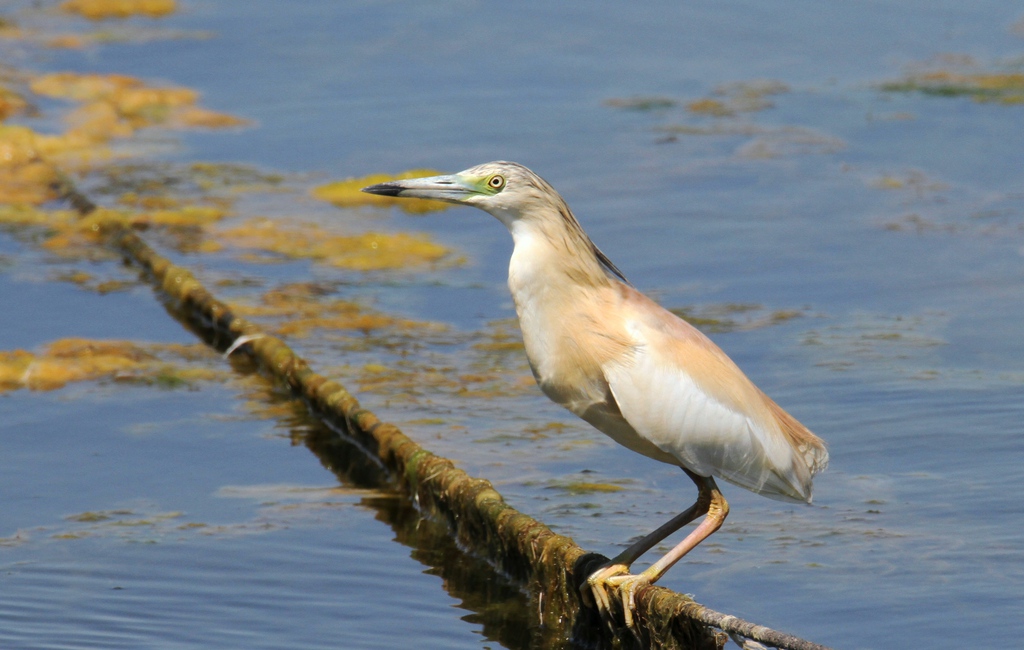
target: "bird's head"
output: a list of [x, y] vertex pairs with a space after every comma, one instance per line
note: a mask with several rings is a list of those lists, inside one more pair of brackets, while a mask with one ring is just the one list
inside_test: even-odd
[[362, 188], [363, 192], [385, 196], [424, 198], [477, 207], [493, 215], [508, 226], [513, 222], [530, 213], [542, 213], [554, 210], [557, 215], [565, 203], [550, 185], [524, 166], [512, 162], [498, 161], [479, 165], [455, 174], [412, 179], [390, 181]]
[[588, 267], [575, 274], [577, 278], [587, 276], [597, 278], [594, 282], [601, 282], [606, 272], [629, 284], [622, 273], [592, 242], [579, 224], [566, 203], [553, 187], [526, 167], [513, 162], [497, 161], [479, 165], [455, 174], [412, 179], [390, 181], [362, 188], [363, 192], [386, 196], [424, 198], [477, 207], [493, 215], [509, 229], [518, 245], [517, 234], [525, 239], [558, 241], [562, 251], [567, 245], [575, 249], [575, 255], [565, 256], [564, 261], [572, 257], [575, 267]]

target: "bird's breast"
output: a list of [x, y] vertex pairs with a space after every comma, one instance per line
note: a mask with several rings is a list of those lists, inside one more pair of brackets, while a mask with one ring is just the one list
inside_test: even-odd
[[509, 285], [515, 304], [528, 359], [538, 384], [548, 397], [579, 415], [595, 404], [606, 402], [610, 395], [601, 367], [613, 356], [625, 354], [628, 345], [600, 290], [549, 277], [539, 277], [530, 269], [516, 269], [514, 263], [510, 270]]

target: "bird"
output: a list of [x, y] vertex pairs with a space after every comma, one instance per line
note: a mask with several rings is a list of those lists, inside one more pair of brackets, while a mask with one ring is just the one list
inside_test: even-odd
[[[617, 590], [625, 624], [633, 629], [637, 589], [654, 583], [697, 545], [720, 528], [730, 509], [716, 482], [717, 478], [780, 501], [811, 503], [813, 477], [827, 467], [829, 456], [825, 443], [758, 388], [723, 351], [699, 330], [636, 289], [586, 234], [566, 202], [550, 184], [518, 162], [495, 161], [454, 174], [384, 182], [361, 189], [380, 196], [423, 198], [476, 207], [492, 215], [509, 229], [514, 245], [509, 266], [508, 279], [528, 360], [538, 386], [545, 395], [631, 451], [681, 468], [698, 488], [696, 503], [637, 541], [589, 575], [580, 589], [606, 622], [614, 626], [613, 606], [609, 593]], [[630, 567], [637, 559], [679, 529], [701, 517], [705, 517], [685, 538], [641, 573], [631, 574]]]

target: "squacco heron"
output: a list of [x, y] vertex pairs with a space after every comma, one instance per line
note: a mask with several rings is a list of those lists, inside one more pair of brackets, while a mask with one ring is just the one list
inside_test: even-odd
[[[514, 240], [508, 278], [529, 362], [539, 387], [550, 398], [630, 450], [682, 468], [698, 488], [698, 498], [692, 506], [629, 547], [587, 578], [586, 590], [605, 620], [612, 621], [609, 590], [619, 590], [626, 624], [631, 627], [637, 587], [657, 581], [673, 565], [721, 526], [730, 510], [715, 481], [717, 477], [763, 495], [784, 501], [811, 502], [813, 476], [825, 468], [829, 457], [824, 442], [758, 389], [726, 354], [698, 330], [635, 289], [586, 234], [561, 196], [546, 182], [521, 164], [493, 161], [456, 174], [378, 183], [362, 191], [385, 196], [426, 198], [473, 206], [490, 213], [507, 227]], [[669, 535], [703, 515], [705, 519], [677, 545], [643, 572], [630, 575], [630, 564]]]

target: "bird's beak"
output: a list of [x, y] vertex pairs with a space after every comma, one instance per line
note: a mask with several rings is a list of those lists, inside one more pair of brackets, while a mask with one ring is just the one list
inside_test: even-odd
[[383, 196], [423, 198], [461, 204], [468, 198], [480, 192], [474, 185], [458, 174], [452, 174], [414, 179], [398, 180], [385, 182], [362, 188], [362, 192]]

